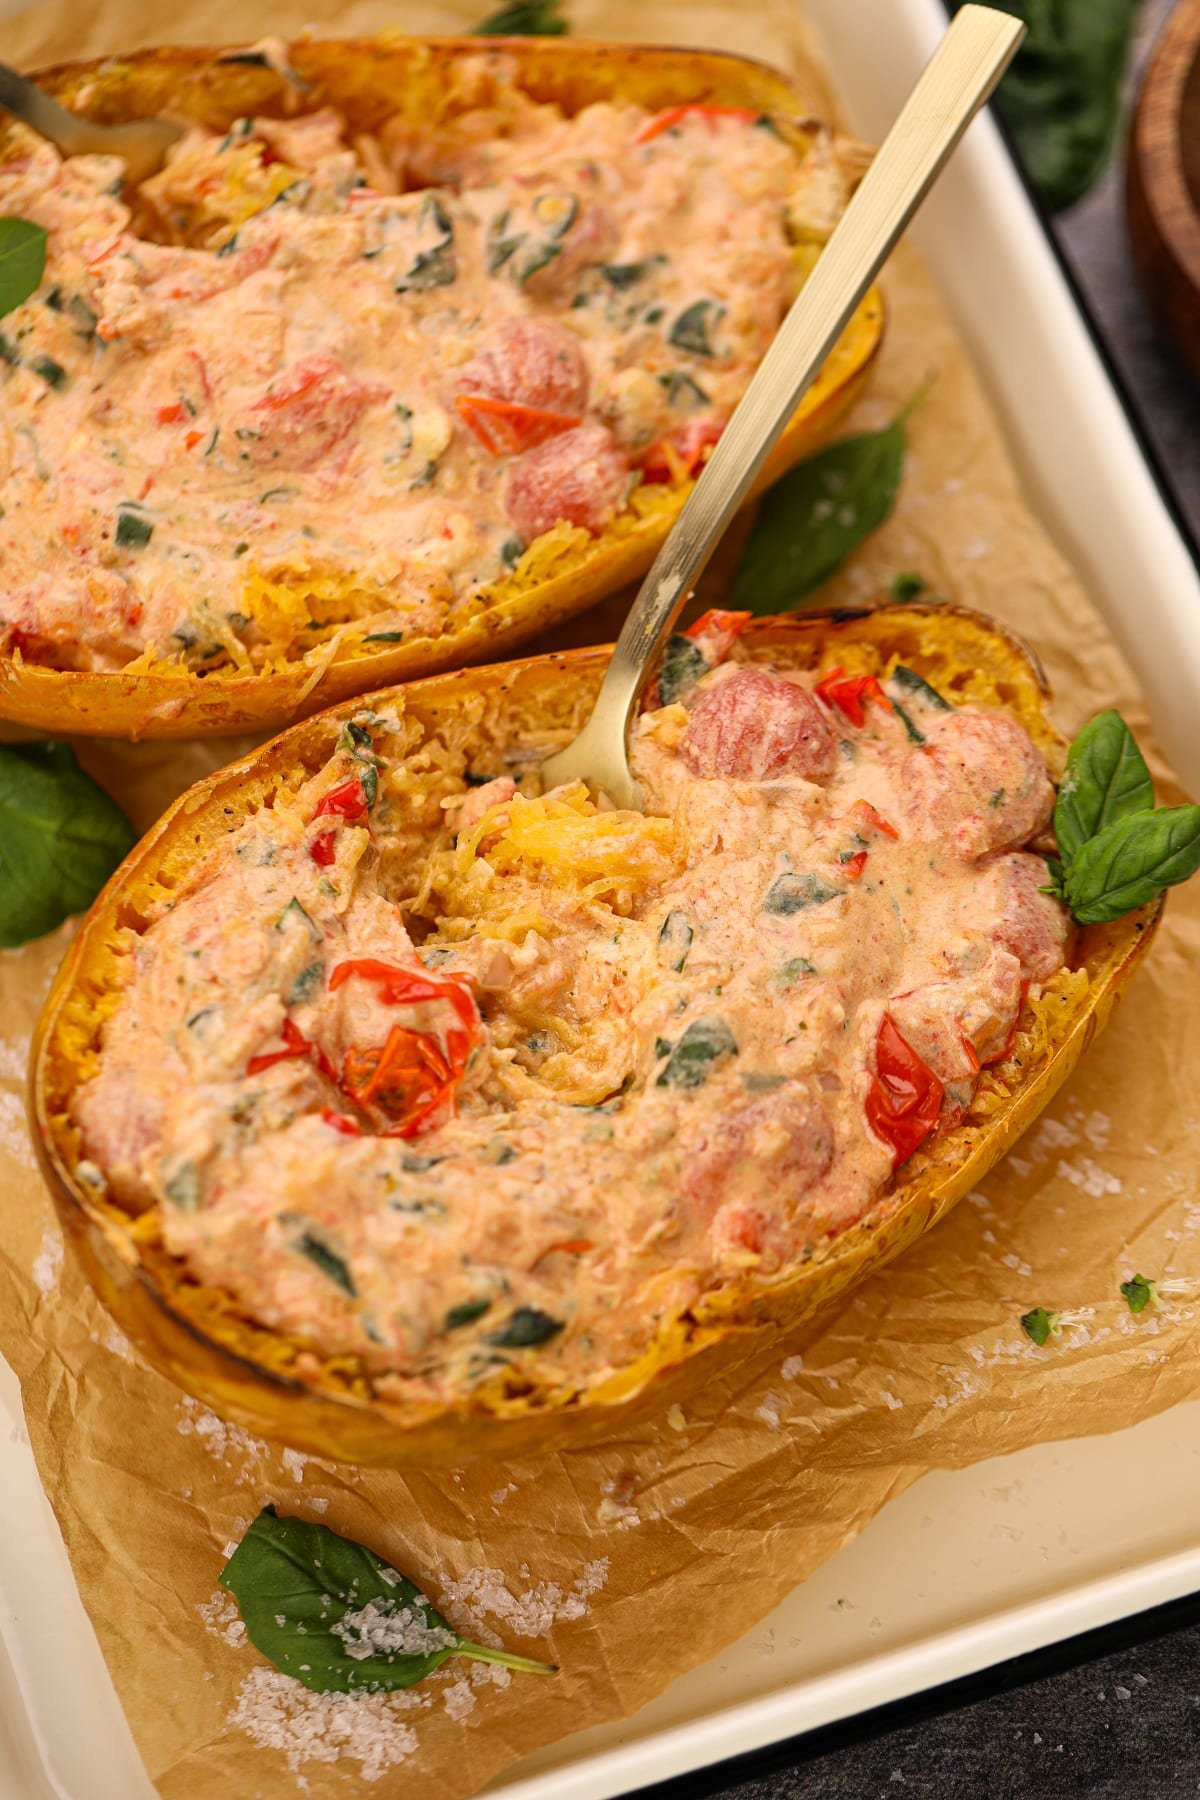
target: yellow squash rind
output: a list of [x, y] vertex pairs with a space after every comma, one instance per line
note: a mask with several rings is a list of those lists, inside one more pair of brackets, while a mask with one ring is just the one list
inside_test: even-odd
[[[965, 1122], [937, 1137], [904, 1166], [892, 1188], [858, 1224], [816, 1248], [810, 1260], [769, 1280], [744, 1272], [685, 1316], [668, 1319], [639, 1360], [583, 1393], [567, 1393], [540, 1379], [534, 1357], [527, 1377], [509, 1369], [496, 1386], [448, 1408], [393, 1403], [352, 1358], [329, 1362], [237, 1314], [229, 1297], [199, 1287], [163, 1248], [154, 1210], [134, 1218], [78, 1178], [79, 1141], [71, 1116], [72, 1096], [95, 1062], [104, 1019], [116, 1003], [129, 966], [125, 932], [142, 929], [209, 847], [282, 786], [293, 787], [325, 763], [351, 704], [305, 722], [186, 792], [133, 851], [86, 916], [56, 979], [40, 1023], [31, 1064], [31, 1112], [40, 1159], [77, 1254], [101, 1299], [149, 1361], [224, 1416], [304, 1451], [347, 1462], [378, 1465], [458, 1463], [475, 1454], [499, 1458], [593, 1439], [623, 1429], [632, 1402], [673, 1397], [709, 1377], [716, 1346], [735, 1356], [804, 1322], [838, 1295], [911, 1245], [985, 1175], [1050, 1100], [1104, 1022], [1151, 940], [1162, 902], [1078, 935], [1071, 967], [1056, 976], [1028, 1006], [1008, 1061], [984, 1072]], [[963, 608], [913, 605], [757, 620], [743, 638], [743, 655], [801, 669], [832, 665], [883, 674], [899, 660], [914, 667], [958, 702], [1004, 705], [1020, 718], [1057, 770], [1064, 748], [1044, 715], [1045, 683], [1032, 656], [999, 626]], [[398, 707], [429, 734], [450, 727], [483, 750], [500, 742], [560, 743], [586, 716], [608, 652], [586, 650], [432, 678], [371, 699], [376, 707]]]

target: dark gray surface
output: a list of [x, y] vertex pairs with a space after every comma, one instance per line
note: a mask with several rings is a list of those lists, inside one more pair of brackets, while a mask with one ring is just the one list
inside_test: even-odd
[[[1045, 1673], [1005, 1670], [972, 1681], [970, 1697], [944, 1690], [937, 1713], [938, 1695], [842, 1727], [831, 1747], [828, 1734], [778, 1748], [766, 1772], [713, 1771], [641, 1792], [642, 1800], [899, 1800], [1127, 1800], [1176, 1800], [1200, 1795], [1200, 1598], [1190, 1607], [1131, 1623], [1122, 1636], [1152, 1635], [1097, 1656], [1113, 1637], [1083, 1639], [1058, 1651], [1052, 1660], [1073, 1665]], [[1200, 394], [1155, 327], [1132, 274], [1125, 228], [1123, 138], [1121, 157], [1101, 185], [1055, 224], [1059, 242], [1177, 493], [1194, 536], [1200, 539]], [[1134, 64], [1135, 76], [1176, 0], [1144, 0]], [[1147, 1470], [1147, 1503], [1153, 1505], [1153, 1473]]]

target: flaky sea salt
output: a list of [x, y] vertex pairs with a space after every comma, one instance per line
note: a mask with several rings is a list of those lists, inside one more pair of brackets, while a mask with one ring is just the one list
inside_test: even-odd
[[289, 1448], [284, 1448], [281, 1453], [282, 1465], [296, 1483], [301, 1484], [304, 1480], [304, 1474], [308, 1459], [305, 1454]]
[[233, 1596], [223, 1590], [216, 1590], [208, 1601], [197, 1606], [196, 1610], [202, 1621], [211, 1632], [232, 1648], [242, 1648], [247, 1640], [246, 1628], [241, 1618], [237, 1603]]
[[1091, 1197], [1100, 1198], [1107, 1194], [1119, 1194], [1122, 1190], [1122, 1183], [1119, 1177], [1103, 1169], [1089, 1157], [1079, 1157], [1073, 1162], [1062, 1159], [1058, 1162], [1056, 1172], [1059, 1177], [1066, 1180]]
[[60, 1233], [49, 1225], [43, 1232], [40, 1250], [32, 1266], [33, 1280], [43, 1298], [49, 1298], [57, 1288], [64, 1257], [64, 1244]]
[[589, 1599], [604, 1588], [610, 1571], [610, 1558], [604, 1557], [589, 1561], [569, 1591], [556, 1582], [542, 1580], [519, 1595], [511, 1593], [500, 1570], [481, 1566], [467, 1570], [459, 1579], [439, 1584], [438, 1611], [479, 1637], [481, 1627], [474, 1621], [483, 1614], [501, 1621], [515, 1636], [531, 1639], [545, 1636], [555, 1623], [572, 1621], [587, 1615]]
[[778, 1430], [780, 1426], [782, 1417], [781, 1409], [783, 1404], [782, 1397], [773, 1391], [769, 1391], [755, 1411], [755, 1417], [769, 1426], [772, 1430]]
[[476, 1697], [470, 1679], [462, 1678], [442, 1688], [442, 1699], [446, 1711], [454, 1720], [460, 1720], [468, 1715], [476, 1706]]
[[387, 1598], [371, 1601], [361, 1608], [348, 1612], [332, 1626], [332, 1632], [342, 1640], [347, 1655], [356, 1660], [392, 1653], [408, 1656], [428, 1656], [457, 1644], [457, 1634], [444, 1627], [429, 1625], [421, 1611], [413, 1606], [397, 1607], [396, 1602]]
[[188, 1396], [183, 1399], [176, 1429], [183, 1436], [195, 1436], [209, 1455], [231, 1467], [230, 1456], [240, 1456], [248, 1472], [271, 1453], [267, 1444], [232, 1422], [224, 1421]]
[[781, 1365], [780, 1373], [783, 1380], [790, 1382], [797, 1380], [804, 1372], [804, 1360], [802, 1355], [797, 1354], [786, 1358]]
[[412, 1756], [418, 1748], [417, 1733], [399, 1716], [405, 1711], [430, 1704], [429, 1697], [412, 1690], [386, 1694], [322, 1694], [310, 1692], [301, 1683], [271, 1668], [257, 1667], [246, 1675], [229, 1719], [260, 1746], [281, 1752], [294, 1773], [308, 1762], [333, 1763], [350, 1758], [361, 1764], [361, 1779], [371, 1783]]

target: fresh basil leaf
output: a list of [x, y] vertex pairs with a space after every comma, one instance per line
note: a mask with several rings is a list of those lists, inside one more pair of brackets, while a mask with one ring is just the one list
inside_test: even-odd
[[931, 709], [944, 712], [952, 710], [950, 704], [937, 690], [915, 671], [905, 665], [897, 664], [888, 679], [911, 699], [920, 701]]
[[55, 929], [67, 916], [85, 910], [135, 841], [135, 833], [119, 807], [80, 769], [70, 746], [59, 742], [0, 747], [0, 947], [11, 948]]
[[1015, 139], [1022, 160], [1043, 201], [1052, 212], [1064, 209], [1085, 194], [1108, 164], [1120, 119], [1122, 86], [1132, 28], [1138, 12], [1139, 0], [990, 0], [993, 4], [1025, 21], [1028, 33], [997, 92], [997, 106]]
[[304, 1232], [296, 1246], [298, 1252], [308, 1258], [320, 1272], [334, 1282], [351, 1298], [357, 1297], [357, 1287], [344, 1259], [331, 1250], [323, 1241], [309, 1232]]
[[560, 0], [511, 0], [511, 3], [503, 5], [472, 29], [472, 35], [509, 36], [561, 35], [568, 32], [570, 26], [560, 13]]
[[268, 1505], [256, 1518], [220, 1574], [220, 1585], [234, 1595], [251, 1642], [274, 1666], [316, 1692], [387, 1691], [414, 1686], [456, 1654], [533, 1673], [552, 1673], [552, 1666], [474, 1644], [461, 1637], [413, 1584], [366, 1548], [320, 1525], [294, 1518], [282, 1518]]
[[906, 445], [905, 413], [883, 430], [843, 438], [796, 466], [768, 491], [735, 576], [730, 605], [760, 615], [786, 610], [824, 582], [865, 538], [889, 516], [899, 487]]
[[463, 1327], [477, 1320], [489, 1311], [492, 1304], [491, 1297], [482, 1296], [453, 1306], [446, 1312], [443, 1322], [443, 1330], [449, 1332]]
[[714, 301], [703, 299], [691, 304], [676, 318], [668, 334], [668, 341], [675, 347], [691, 354], [710, 357], [715, 353], [710, 333], [724, 314], [725, 308]]
[[1155, 798], [1151, 774], [1128, 726], [1115, 709], [1098, 714], [1079, 732], [1068, 752], [1067, 764], [1054, 812], [1055, 831], [1062, 860], [1068, 864], [1086, 842], [1108, 826], [1131, 814], [1153, 809]]
[[487, 1342], [497, 1347], [512, 1348], [531, 1348], [546, 1342], [564, 1329], [564, 1322], [536, 1308], [518, 1307], [510, 1316], [503, 1326], [488, 1334]]
[[763, 903], [763, 912], [785, 916], [823, 905], [845, 894], [846, 890], [829, 883], [815, 873], [811, 872], [806, 874], [786, 873], [777, 877], [768, 891]]
[[1200, 806], [1186, 805], [1131, 814], [1107, 826], [1082, 846], [1066, 866], [1064, 884], [1067, 900], [1074, 917], [1082, 924], [1110, 922], [1153, 900], [1164, 888], [1187, 881], [1200, 867]]
[[674, 1086], [691, 1089], [702, 1085], [707, 1079], [713, 1063], [726, 1056], [738, 1054], [738, 1045], [728, 1025], [718, 1017], [695, 1020], [688, 1026], [670, 1054], [668, 1061], [657, 1079], [657, 1086]]
[[45, 229], [29, 221], [13, 216], [0, 217], [0, 316], [7, 314], [19, 306], [37, 290], [44, 273], [48, 233]]

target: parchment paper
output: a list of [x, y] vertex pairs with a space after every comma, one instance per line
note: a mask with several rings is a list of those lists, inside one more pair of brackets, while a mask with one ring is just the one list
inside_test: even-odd
[[[28, 1034], [68, 931], [0, 959], [0, 1349], [20, 1374], [33, 1446], [81, 1588], [152, 1780], [167, 1800], [358, 1792], [452, 1800], [473, 1792], [524, 1753], [568, 1732], [634, 1711], [678, 1675], [741, 1634], [915, 1478], [1043, 1440], [1114, 1430], [1196, 1394], [1200, 1322], [1189, 1304], [1131, 1320], [1116, 1288], [1133, 1270], [1200, 1274], [1195, 1170], [1200, 1162], [1200, 1011], [1190, 1004], [1200, 943], [1200, 886], [1173, 898], [1154, 954], [1111, 1027], [1042, 1123], [935, 1235], [809, 1333], [600, 1450], [432, 1475], [371, 1475], [283, 1456], [206, 1414], [136, 1360], [62, 1254], [61, 1240], [24, 1132], [22, 1090]], [[1146, 719], [1130, 678], [1072, 575], [1022, 502], [991, 414], [926, 278], [904, 253], [886, 282], [891, 318], [878, 378], [852, 423], [876, 426], [934, 377], [913, 425], [898, 511], [832, 584], [839, 601], [861, 598], [899, 569], [918, 570], [937, 590], [998, 614], [1036, 642], [1058, 693], [1057, 718], [1069, 730], [1096, 708], [1117, 702], [1140, 730]], [[340, 1703], [301, 1698], [242, 1642], [232, 1607], [211, 1601], [227, 1547], [266, 1499], [358, 1537], [424, 1582], [456, 1619], [560, 1662], [559, 1676], [494, 1684], [457, 1663], [411, 1695]], [[217, 0], [194, 0], [165, 14], [150, 0], [110, 0], [89, 10], [58, 0], [4, 28], [3, 56], [26, 65], [158, 40], [228, 39], [231, 13]], [[578, 31], [749, 48], [805, 72], [817, 104], [824, 89], [788, 7], [757, 5], [753, 45], [733, 0], [681, 5], [579, 0], [570, 7]], [[225, 746], [86, 747], [85, 758], [144, 826], [179, 788], [234, 752]], [[474, 5], [338, 6], [335, 0], [263, 0], [236, 15], [246, 34], [299, 27], [451, 29], [477, 16]], [[1017, 1317], [1032, 1304], [1095, 1306], [1094, 1320], [1043, 1352], [1023, 1340]], [[578, 621], [558, 638], [592, 642], [612, 633], [612, 606]]]

